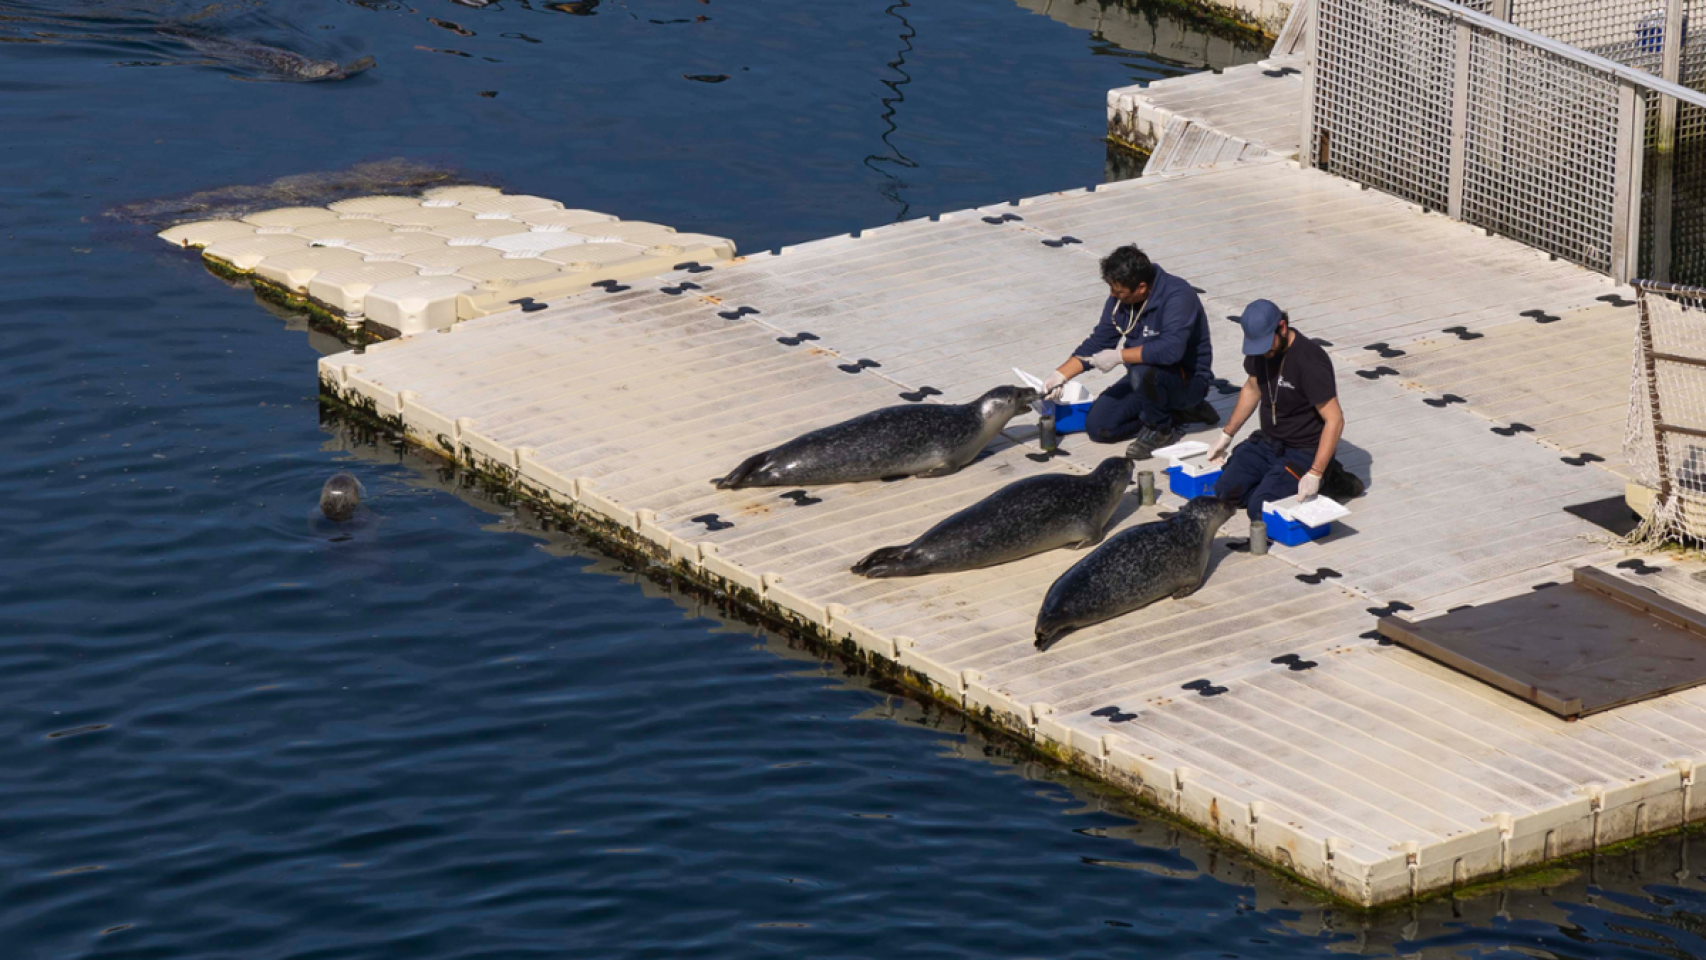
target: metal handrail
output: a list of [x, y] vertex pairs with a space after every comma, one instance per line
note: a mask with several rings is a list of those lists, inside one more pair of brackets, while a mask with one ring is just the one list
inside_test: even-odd
[[1649, 73], [1583, 50], [1446, 0], [1411, 0], [1415, 5], [1431, 9], [1448, 17], [1516, 40], [1664, 95], [1706, 108], [1706, 95]]
[[1681, 295], [1706, 300], [1706, 287], [1693, 286], [1642, 279], [1631, 280], [1631, 286], [1641, 290], [1646, 290], [1661, 293]]

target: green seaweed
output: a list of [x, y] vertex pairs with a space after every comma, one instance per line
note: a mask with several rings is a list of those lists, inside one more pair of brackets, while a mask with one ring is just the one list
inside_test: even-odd
[[332, 336], [354, 347], [366, 346], [384, 339], [361, 326], [352, 327], [344, 318], [331, 312], [317, 302], [286, 289], [251, 272], [242, 271], [222, 260], [204, 253], [201, 258], [204, 268], [216, 277], [232, 285], [249, 285], [259, 299], [293, 313], [302, 315], [313, 329]]

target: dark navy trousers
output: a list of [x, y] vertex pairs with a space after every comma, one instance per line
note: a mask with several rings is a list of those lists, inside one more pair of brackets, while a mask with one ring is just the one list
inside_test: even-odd
[[1094, 442], [1107, 443], [1133, 439], [1145, 425], [1165, 431], [1177, 426], [1176, 413], [1190, 409], [1205, 399], [1209, 383], [1206, 379], [1182, 376], [1179, 368], [1158, 368], [1143, 363], [1126, 366], [1127, 375], [1110, 386], [1095, 400], [1086, 417], [1086, 436]]
[[1297, 494], [1299, 481], [1312, 467], [1316, 448], [1288, 447], [1258, 432], [1234, 448], [1215, 486], [1215, 495], [1244, 506], [1251, 521], [1260, 521], [1263, 504], [1282, 500]]

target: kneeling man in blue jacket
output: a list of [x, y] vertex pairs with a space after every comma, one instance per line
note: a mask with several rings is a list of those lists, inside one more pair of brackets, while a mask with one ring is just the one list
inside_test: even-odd
[[1094, 331], [1045, 382], [1045, 396], [1053, 399], [1068, 381], [1093, 367], [1103, 373], [1122, 368], [1126, 375], [1098, 396], [1087, 415], [1086, 433], [1093, 442], [1106, 443], [1135, 438], [1125, 453], [1132, 460], [1148, 460], [1155, 450], [1178, 442], [1187, 423], [1218, 424], [1221, 418], [1205, 398], [1212, 381], [1212, 348], [1205, 311], [1193, 286], [1159, 269], [1136, 245], [1121, 246], [1100, 261], [1101, 273], [1110, 293]]

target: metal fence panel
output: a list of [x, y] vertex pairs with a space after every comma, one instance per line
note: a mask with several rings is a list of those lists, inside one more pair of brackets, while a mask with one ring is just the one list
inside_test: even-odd
[[1310, 149], [1317, 164], [1332, 172], [1435, 209], [1447, 208], [1455, 29], [1449, 18], [1431, 9], [1390, 0], [1321, 0], [1317, 10], [1314, 88], [1314, 120]]
[[1471, 34], [1462, 215], [1465, 220], [1603, 272], [1612, 266], [1619, 113], [1618, 83], [1601, 72], [1506, 36], [1475, 30]]

